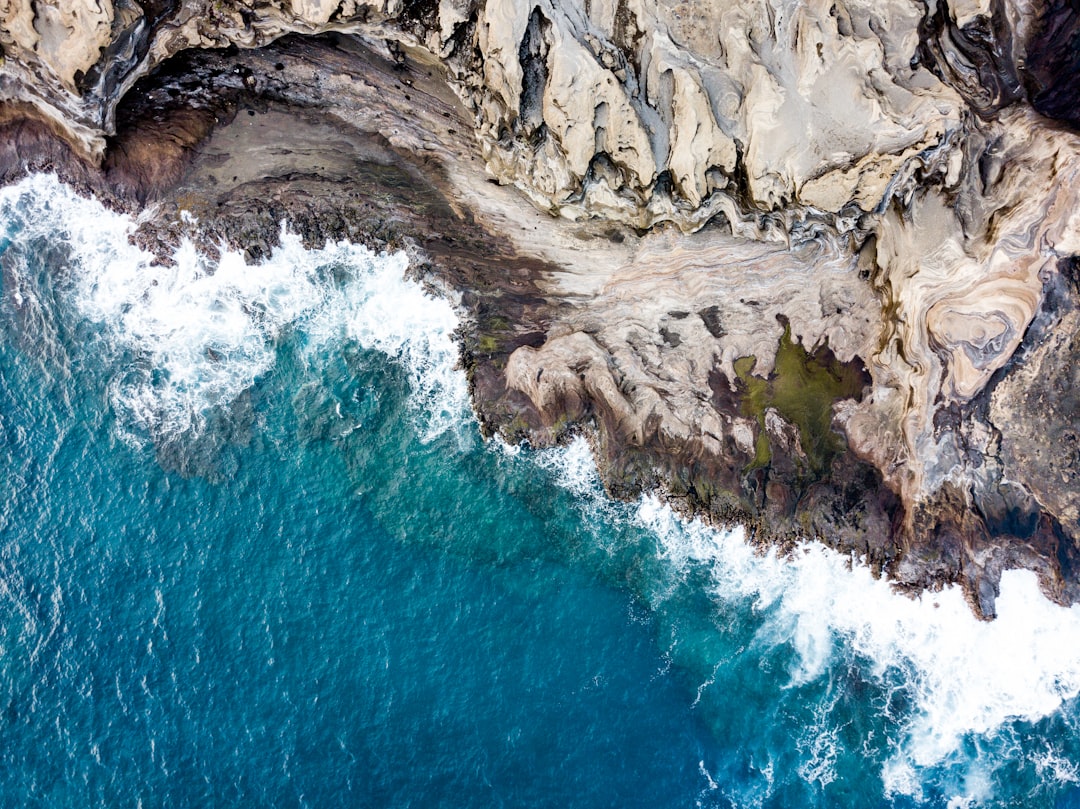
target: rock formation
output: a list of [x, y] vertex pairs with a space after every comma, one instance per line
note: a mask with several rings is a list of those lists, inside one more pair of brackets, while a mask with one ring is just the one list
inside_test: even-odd
[[[1080, 488], [1075, 481], [1080, 423], [1074, 392], [1080, 240], [1080, 93], [1075, 82], [1080, 14], [1059, 0], [683, 0], [540, 0], [527, 4], [474, 0], [60, 0], [0, 0], [0, 166], [6, 179], [50, 167], [116, 205], [157, 212], [140, 237], [157, 245], [190, 228], [179, 212], [197, 210], [207, 249], [219, 233], [258, 255], [285, 219], [317, 239], [338, 235], [410, 244], [439, 282], [459, 290], [469, 322], [462, 339], [478, 410], [485, 428], [543, 445], [582, 425], [590, 430], [606, 482], [619, 495], [658, 485], [690, 512], [750, 524], [764, 542], [819, 537], [916, 588], [961, 581], [978, 610], [990, 617], [1000, 569], [1021, 564], [1037, 570], [1047, 594], [1067, 604], [1080, 599]], [[270, 115], [305, 121], [297, 133]]]

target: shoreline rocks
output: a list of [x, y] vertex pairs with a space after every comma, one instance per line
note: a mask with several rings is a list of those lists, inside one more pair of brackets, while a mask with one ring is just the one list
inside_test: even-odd
[[[785, 545], [815, 537], [860, 559], [912, 591], [959, 582], [978, 613], [991, 618], [999, 571], [1013, 565], [1035, 569], [1047, 594], [1063, 604], [1080, 600], [1080, 538], [1071, 441], [1080, 419], [1069, 398], [1077, 297], [1073, 256], [1080, 251], [1080, 136], [1041, 114], [1065, 108], [1069, 90], [1053, 79], [1053, 53], [1070, 43], [1068, 10], [993, 4], [738, 3], [718, 10], [711, 4], [538, 2], [532, 9], [472, 1], [271, 5], [257, 13], [240, 3], [116, 6], [95, 25], [28, 33], [25, 0], [5, 11], [0, 82], [0, 181], [47, 169], [116, 208], [144, 213], [136, 239], [163, 256], [185, 235], [211, 254], [222, 239], [257, 259], [273, 245], [283, 220], [313, 246], [336, 237], [410, 249], [418, 273], [461, 299], [463, 356], [484, 431], [545, 446], [582, 427], [591, 433], [606, 484], [616, 496], [659, 487], [688, 513], [749, 525], [760, 541]], [[106, 43], [89, 68], [85, 50], [56, 50], [71, 39]]]

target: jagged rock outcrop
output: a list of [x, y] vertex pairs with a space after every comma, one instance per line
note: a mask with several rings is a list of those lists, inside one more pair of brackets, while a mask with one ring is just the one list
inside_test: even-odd
[[[1078, 490], [1071, 474], [1080, 419], [1072, 402], [1080, 157], [1075, 70], [1080, 14], [1057, 0], [739, 0], [729, 3], [664, 0], [543, 0], [522, 4], [475, 0], [276, 0], [0, 1], [0, 123], [9, 139], [0, 156], [7, 172], [62, 163], [84, 184], [138, 204], [185, 198], [224, 199], [200, 184], [190, 159], [246, 98], [317, 109], [344, 128], [380, 135], [395, 158], [412, 154], [414, 179], [437, 163], [449, 206], [511, 252], [534, 260], [528, 307], [488, 294], [465, 344], [482, 418], [508, 436], [553, 442], [575, 422], [592, 423], [608, 483], [619, 492], [658, 483], [696, 512], [752, 522], [770, 537], [816, 536], [853, 552], [912, 587], [962, 580], [979, 609], [991, 615], [997, 572], [1018, 563], [1038, 569], [1047, 592], [1065, 602], [1080, 597]], [[268, 49], [285, 34], [331, 33], [356, 45], [289, 61], [290, 46], [274, 44], [274, 63], [223, 53], [217, 62], [176, 62], [177, 54], [212, 48]], [[484, 169], [552, 216], [529, 212], [483, 182]], [[457, 286], [484, 283], [479, 268]]]

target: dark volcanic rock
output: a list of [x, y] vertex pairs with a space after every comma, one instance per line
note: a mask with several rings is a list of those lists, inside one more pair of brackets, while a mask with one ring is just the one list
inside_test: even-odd
[[1080, 8], [1069, 0], [1045, 0], [1038, 6], [1040, 14], [1032, 21], [1030, 34], [1026, 43], [1026, 56], [1023, 73], [1024, 82], [1033, 107], [1046, 116], [1063, 121], [1074, 127], [1080, 128], [1080, 90], [1076, 78], [1080, 71]]

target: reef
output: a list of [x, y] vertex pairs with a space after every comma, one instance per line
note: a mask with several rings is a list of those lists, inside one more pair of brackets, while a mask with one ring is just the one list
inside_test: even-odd
[[416, 274], [461, 304], [463, 358], [483, 430], [543, 447], [581, 430], [590, 437], [607, 487], [619, 497], [657, 488], [686, 513], [749, 527], [753, 541], [790, 550], [807, 538], [824, 541], [914, 592], [959, 582], [978, 614], [991, 618], [1001, 570], [1019, 566], [1035, 570], [1047, 595], [1063, 604], [1080, 601], [1080, 412], [1076, 402], [1080, 280], [1080, 86], [1076, 82], [1080, 14], [1058, 0], [732, 0], [537, 0], [529, 5], [477, 0], [0, 0], [0, 182], [45, 169], [139, 219], [134, 238], [163, 257], [185, 236], [210, 253], [229, 243], [256, 260], [274, 246], [283, 221], [313, 245], [342, 237], [410, 251]]

